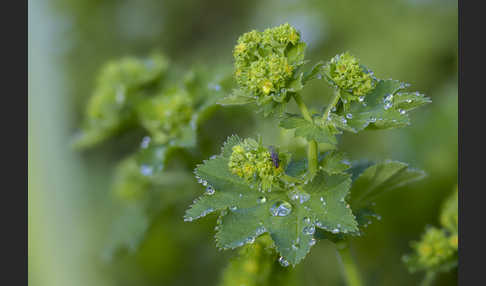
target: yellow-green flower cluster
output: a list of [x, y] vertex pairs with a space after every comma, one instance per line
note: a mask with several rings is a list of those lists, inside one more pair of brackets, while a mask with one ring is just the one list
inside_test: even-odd
[[424, 268], [429, 269], [434, 269], [449, 261], [457, 251], [457, 235], [453, 236], [448, 236], [445, 231], [437, 228], [429, 228], [424, 234], [419, 242], [413, 243], [412, 246], [415, 250], [417, 255], [417, 263]]
[[274, 28], [266, 29], [263, 33], [256, 30], [243, 34], [238, 40], [233, 53], [235, 61], [235, 79], [240, 87], [250, 92], [257, 97], [265, 97], [273, 93], [280, 93], [282, 89], [286, 88], [293, 75], [293, 73], [300, 63], [293, 58], [289, 57], [288, 53], [290, 49], [300, 43], [300, 36], [296, 29], [288, 24], [285, 24]]
[[412, 242], [411, 246], [414, 250], [413, 254], [404, 256], [404, 260], [411, 272], [422, 270], [434, 272], [439, 271], [447, 271], [457, 264], [458, 238], [458, 226], [457, 222], [458, 218], [458, 194], [457, 189], [444, 203], [441, 213], [440, 220], [442, 228], [430, 227], [426, 231], [422, 236], [420, 242]]
[[325, 72], [329, 81], [340, 90], [348, 92], [355, 97], [350, 99], [358, 98], [365, 95], [374, 89], [375, 83], [372, 74], [359, 64], [358, 60], [353, 56], [346, 52], [347, 53], [339, 54], [332, 58], [325, 68]]
[[165, 143], [169, 140], [174, 138], [179, 135], [183, 127], [188, 124], [191, 119], [193, 112], [193, 100], [187, 92], [181, 89], [176, 88], [167, 91], [142, 103], [138, 108], [138, 112], [141, 123], [152, 135], [155, 142], [161, 143]]
[[274, 164], [272, 160], [271, 153], [265, 148], [252, 139], [245, 139], [241, 144], [233, 146], [231, 157], [230, 155], [228, 166], [231, 172], [246, 180], [248, 183], [256, 182], [263, 191], [270, 190], [273, 183], [275, 183], [283, 172], [281, 165], [277, 167]]

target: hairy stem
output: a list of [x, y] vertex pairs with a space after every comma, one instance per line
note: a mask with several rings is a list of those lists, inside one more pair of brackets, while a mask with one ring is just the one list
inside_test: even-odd
[[[308, 158], [308, 169], [312, 177], [317, 171], [318, 161], [318, 145], [316, 141], [314, 140], [309, 141], [307, 156]], [[302, 99], [301, 95], [299, 94], [295, 94], [294, 97], [295, 100], [305, 120], [310, 121], [308, 122], [313, 122], [311, 115], [308, 109]]]
[[337, 245], [337, 249], [338, 257], [341, 263], [343, 275], [344, 275], [346, 282], [348, 286], [362, 286], [363, 284], [360, 277], [357, 267], [350, 251], [349, 242], [343, 242]]
[[307, 107], [304, 102], [303, 103], [302, 96], [299, 94], [295, 94], [294, 97], [295, 100], [304, 118], [305, 119], [310, 122], [313, 122], [311, 115]]
[[323, 115], [323, 119], [326, 120], [327, 120], [329, 116], [332, 109], [333, 108], [336, 106], [340, 98], [340, 91], [338, 90], [336, 90], [330, 103], [327, 107]]

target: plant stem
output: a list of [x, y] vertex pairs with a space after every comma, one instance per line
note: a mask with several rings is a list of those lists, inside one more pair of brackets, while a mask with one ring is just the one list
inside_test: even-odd
[[357, 267], [351, 254], [349, 244], [348, 242], [343, 242], [337, 245], [337, 249], [338, 257], [340, 258], [343, 274], [345, 278], [346, 282], [348, 286], [362, 286], [363, 284], [359, 275]]
[[[311, 176], [312, 178], [317, 171], [318, 161], [318, 145], [316, 141], [314, 140], [310, 140], [309, 142], [307, 155], [308, 159], [308, 169]], [[311, 115], [308, 109], [302, 99], [301, 95], [299, 94], [295, 94], [294, 97], [295, 100], [305, 120], [310, 121], [308, 122], [313, 122]]]
[[338, 90], [336, 90], [330, 103], [327, 107], [323, 115], [323, 119], [326, 120], [327, 120], [333, 107], [335, 107], [338, 102], [340, 98], [340, 91]]
[[435, 272], [427, 272], [425, 276], [420, 285], [421, 286], [431, 286], [434, 280], [435, 280], [435, 276], [436, 276]]
[[301, 95], [297, 93], [297, 94], [294, 95], [294, 98], [304, 118], [305, 119], [310, 122], [313, 122], [311, 115], [302, 99]]

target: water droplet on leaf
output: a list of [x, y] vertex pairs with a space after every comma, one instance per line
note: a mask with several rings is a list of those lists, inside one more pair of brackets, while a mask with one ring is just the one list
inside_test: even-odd
[[307, 226], [303, 228], [303, 233], [309, 235], [313, 235], [315, 232], [315, 226], [313, 225], [309, 225], [311, 226]]
[[278, 201], [271, 207], [270, 211], [273, 216], [286, 216], [290, 214], [292, 210], [292, 205], [289, 203], [285, 201]]
[[281, 266], [286, 267], [290, 266], [289, 265], [289, 263], [284, 257], [280, 256], [282, 257], [279, 257], [278, 262], [279, 262]]

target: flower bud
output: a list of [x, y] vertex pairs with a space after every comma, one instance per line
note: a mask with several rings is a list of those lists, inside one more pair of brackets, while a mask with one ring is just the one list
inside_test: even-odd
[[331, 84], [340, 90], [348, 93], [351, 95], [347, 100], [354, 100], [367, 94], [375, 88], [375, 80], [371, 72], [361, 65], [355, 57], [346, 52], [347, 53], [340, 54], [333, 57], [324, 69], [328, 80]]
[[273, 184], [277, 182], [279, 177], [284, 172], [280, 164], [277, 168], [272, 161], [272, 156], [268, 149], [262, 146], [252, 139], [246, 139], [239, 145], [233, 146], [228, 165], [230, 171], [250, 183], [256, 182], [263, 191], [269, 190]]
[[[265, 97], [280, 93], [288, 87], [289, 83], [292, 79], [295, 71], [302, 63], [296, 59], [301, 57], [294, 55], [290, 58], [289, 51], [301, 43], [299, 34], [296, 29], [288, 24], [285, 24], [274, 28], [266, 29], [263, 33], [255, 30], [244, 34], [239, 38], [233, 52], [235, 63], [235, 69], [234, 74], [236, 81], [241, 88], [251, 93], [258, 98]], [[303, 54], [303, 49], [297, 52]]]
[[191, 119], [193, 113], [192, 100], [189, 94], [185, 91], [181, 89], [171, 89], [158, 96], [149, 99], [141, 104], [138, 109], [138, 112], [141, 123], [152, 135], [155, 141], [159, 143], [166, 143], [167, 141], [176, 137], [180, 134], [183, 127], [188, 124]]

